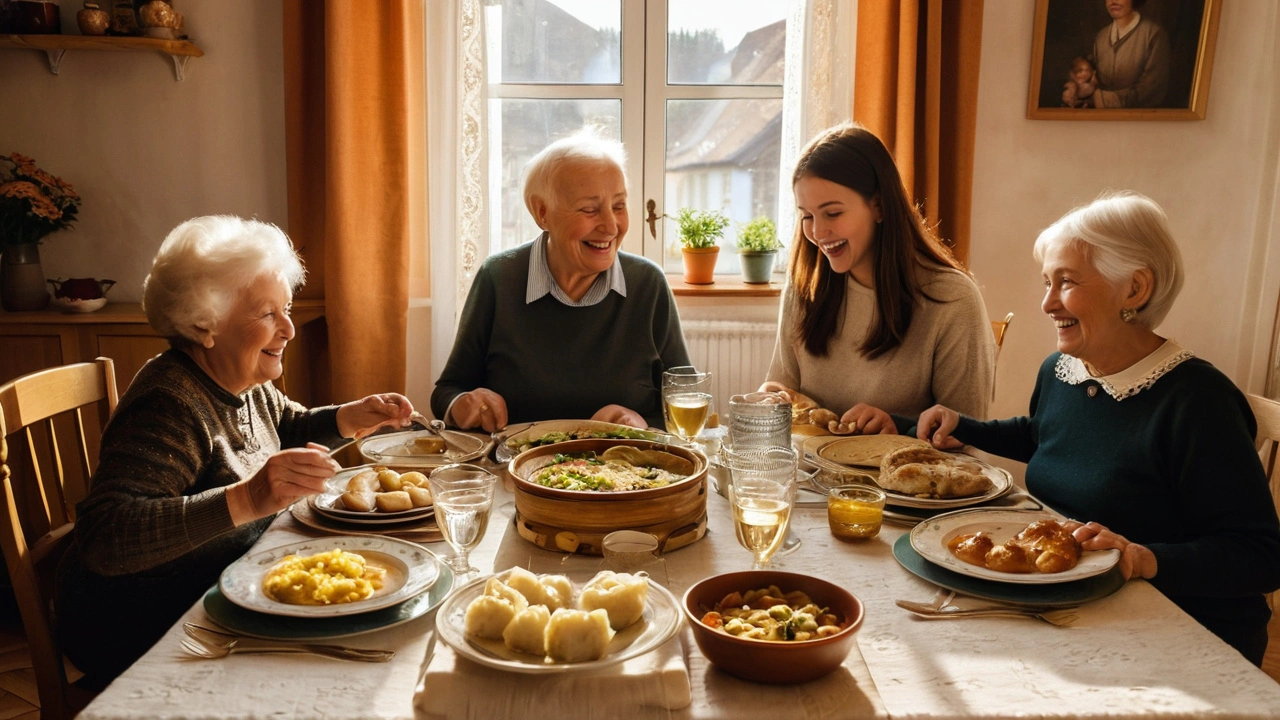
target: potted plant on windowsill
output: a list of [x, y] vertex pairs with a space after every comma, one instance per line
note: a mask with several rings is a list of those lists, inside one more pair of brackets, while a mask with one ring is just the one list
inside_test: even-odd
[[712, 284], [714, 280], [714, 271], [719, 251], [718, 240], [722, 238], [725, 230], [728, 226], [729, 220], [722, 212], [694, 210], [682, 207], [677, 213], [675, 218], [679, 228], [679, 241], [681, 245], [685, 271], [685, 282], [691, 284]]
[[737, 243], [744, 282], [750, 284], [766, 284], [770, 282], [777, 253], [781, 246], [777, 238], [776, 225], [771, 219], [762, 216], [754, 219], [741, 228]]

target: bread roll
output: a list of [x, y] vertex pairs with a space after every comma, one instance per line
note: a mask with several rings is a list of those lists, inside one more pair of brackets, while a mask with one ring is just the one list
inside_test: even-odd
[[414, 508], [429, 507], [433, 505], [433, 499], [430, 491], [426, 488], [405, 484], [402, 492], [406, 492], [409, 496], [411, 503]]
[[393, 470], [384, 468], [377, 473], [377, 479], [382, 491], [389, 492], [401, 490], [402, 481], [399, 473]]
[[366, 492], [348, 491], [340, 496], [339, 500], [343, 509], [359, 512], [369, 512], [373, 510], [375, 505], [375, 493], [371, 492]]

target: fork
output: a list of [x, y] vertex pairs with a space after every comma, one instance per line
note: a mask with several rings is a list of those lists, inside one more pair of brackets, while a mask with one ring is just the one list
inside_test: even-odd
[[980, 617], [1025, 617], [1039, 619], [1056, 626], [1070, 626], [1080, 618], [1074, 607], [1061, 609], [1043, 608], [998, 606], [968, 609], [963, 609], [949, 604], [955, 595], [940, 589], [931, 604], [896, 599], [895, 604], [924, 619], [950, 619]]
[[343, 659], [370, 662], [386, 662], [394, 657], [395, 652], [390, 650], [371, 650], [324, 644], [273, 644], [235, 635], [186, 621], [183, 628], [189, 639], [183, 639], [182, 647], [192, 654], [206, 658], [221, 658], [233, 653], [282, 653], [289, 654], [308, 653]]

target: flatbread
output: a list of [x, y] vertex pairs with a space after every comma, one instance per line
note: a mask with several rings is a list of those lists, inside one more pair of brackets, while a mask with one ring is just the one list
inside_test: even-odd
[[833, 441], [818, 449], [818, 456], [838, 464], [872, 467], [879, 468], [884, 455], [901, 448], [912, 447], [930, 447], [928, 443], [913, 437], [898, 435], [867, 435], [849, 437]]
[[983, 472], [983, 466], [974, 459], [964, 456], [941, 452], [924, 443], [923, 447], [905, 446], [885, 454], [882, 460], [880, 477], [878, 483], [883, 489], [915, 497], [945, 499], [968, 497], [980, 495], [992, 489], [993, 483]]

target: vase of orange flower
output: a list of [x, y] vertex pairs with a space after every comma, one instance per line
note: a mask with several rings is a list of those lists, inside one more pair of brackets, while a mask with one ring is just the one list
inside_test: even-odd
[[0, 159], [0, 303], [6, 311], [40, 310], [47, 305], [49, 298], [39, 256], [39, 242], [52, 233], [70, 227], [76, 218], [80, 200], [72, 186], [38, 167], [33, 159], [15, 152]]

